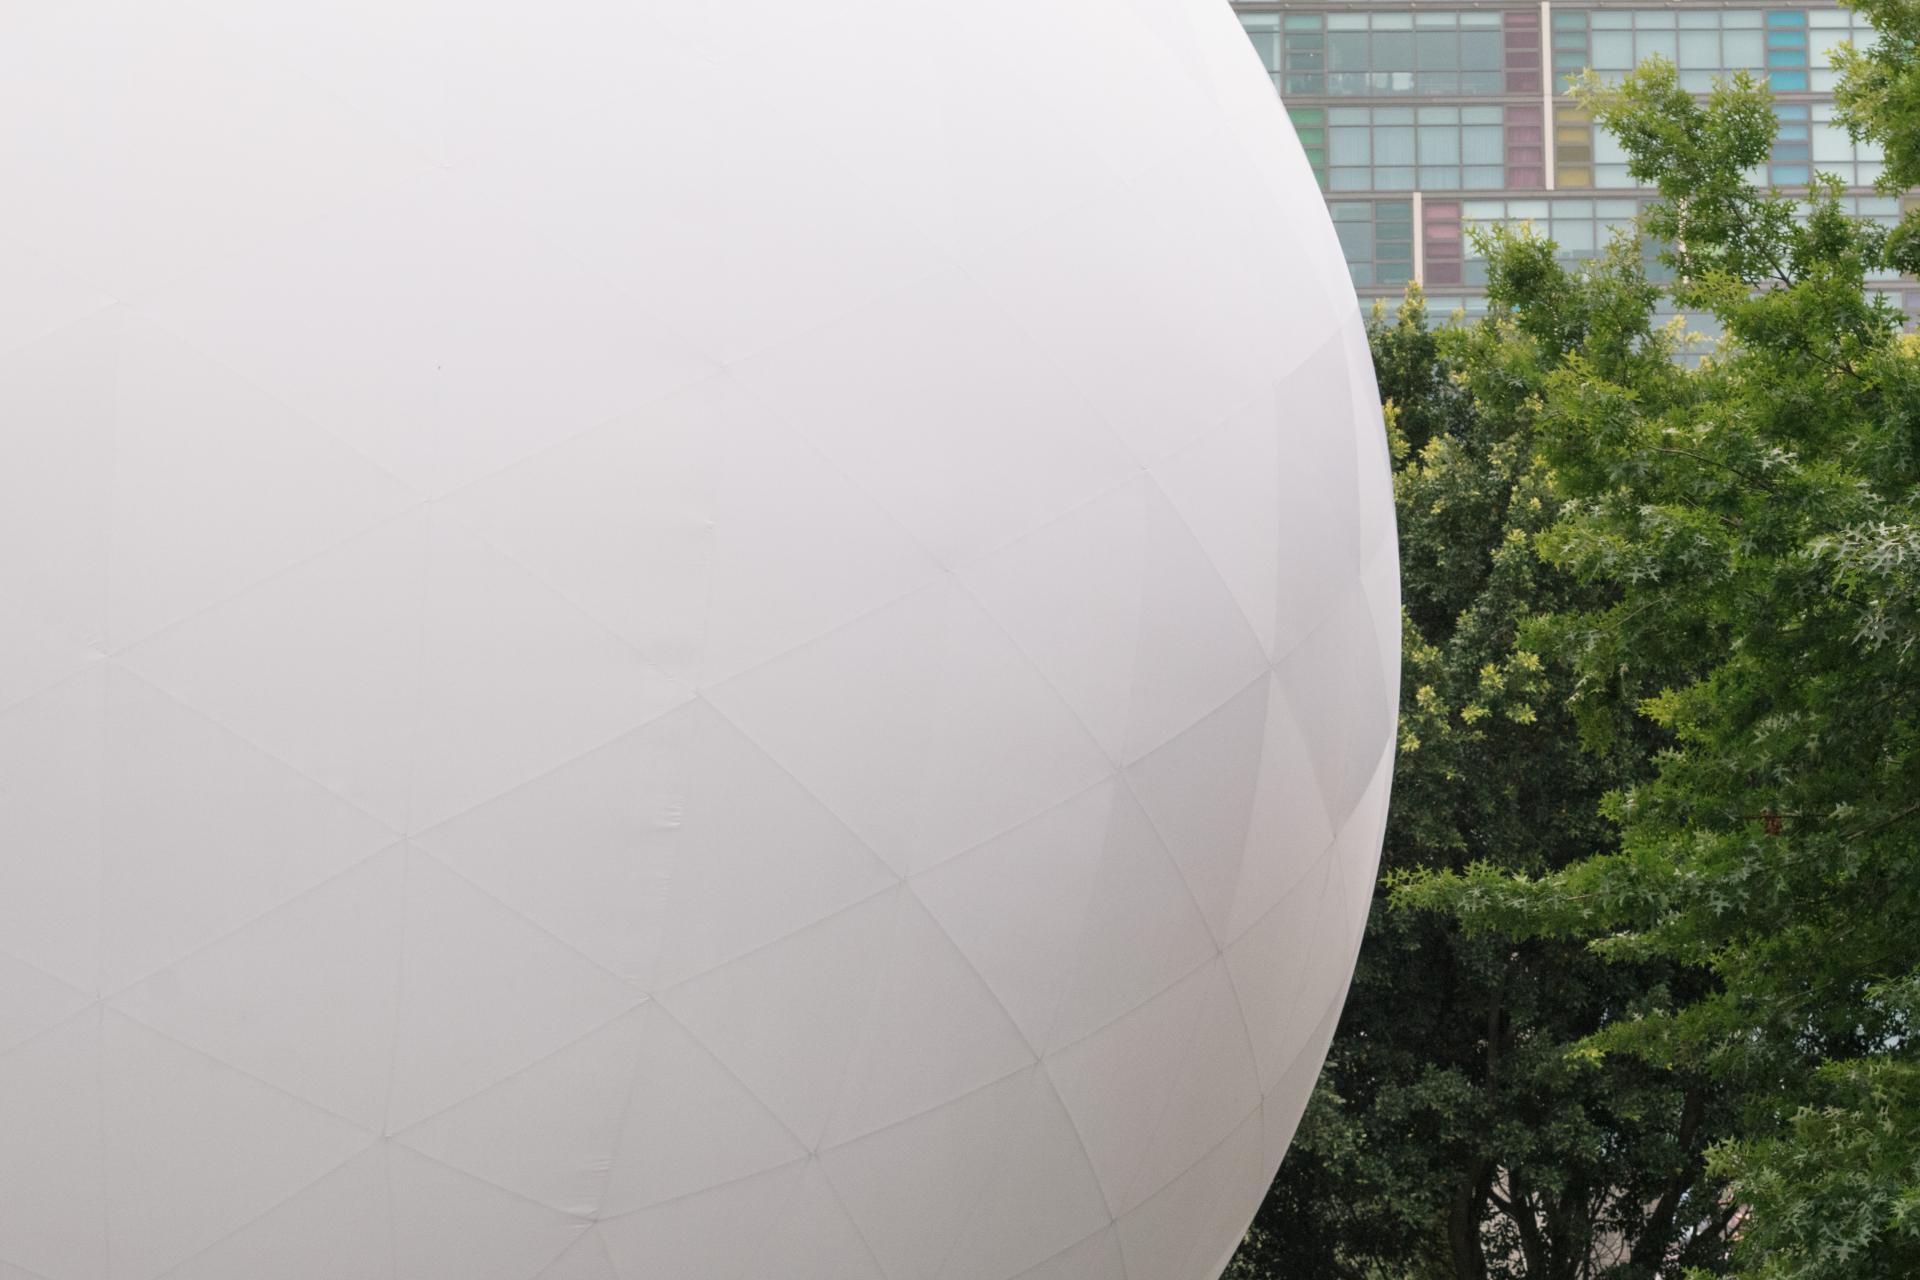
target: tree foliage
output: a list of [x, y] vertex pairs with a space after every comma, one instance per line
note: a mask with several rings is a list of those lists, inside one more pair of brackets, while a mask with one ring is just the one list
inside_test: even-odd
[[[1661, 961], [1711, 975], [1699, 990], [1610, 1010], [1582, 1056], [1704, 1075], [1738, 1105], [1734, 1131], [1709, 1158], [1740, 1213], [1736, 1272], [1767, 1280], [1920, 1276], [1920, 1065], [1913, 1036], [1920, 997], [1920, 823], [1920, 360], [1896, 309], [1866, 286], [1872, 273], [1901, 263], [1908, 238], [1849, 216], [1831, 182], [1798, 199], [1753, 186], [1746, 173], [1772, 140], [1766, 91], [1739, 77], [1702, 104], [1679, 88], [1671, 67], [1653, 63], [1611, 90], [1593, 82], [1582, 91], [1598, 121], [1623, 141], [1635, 176], [1658, 187], [1645, 227], [1667, 244], [1676, 302], [1715, 314], [1727, 334], [1719, 353], [1693, 369], [1632, 360], [1630, 267], [1617, 259], [1581, 276], [1562, 271], [1538, 245], [1511, 239], [1495, 251], [1493, 297], [1557, 359], [1538, 389], [1537, 449], [1565, 503], [1536, 545], [1548, 566], [1601, 594], [1523, 624], [1518, 646], [1570, 680], [1568, 707], [1589, 749], [1605, 751], [1637, 720], [1662, 741], [1650, 777], [1622, 779], [1602, 805], [1618, 840], [1545, 873], [1486, 858], [1467, 868], [1402, 872], [1395, 900], [1443, 910], [1481, 936], [1578, 942], [1596, 959], [1633, 967]], [[1883, 134], [1891, 146], [1911, 128], [1912, 41], [1902, 65], [1856, 86], [1848, 101], [1861, 128], [1897, 107]]]

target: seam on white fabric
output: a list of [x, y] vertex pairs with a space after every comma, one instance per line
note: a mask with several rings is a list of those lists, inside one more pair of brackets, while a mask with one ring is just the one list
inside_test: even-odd
[[[387, 1135], [389, 1139], [415, 1152], [467, 1173], [472, 1173], [462, 1166], [418, 1147], [408, 1136], [421, 1127], [442, 1118], [460, 1107], [520, 1078], [605, 1031], [622, 1020], [642, 1012], [650, 1001], [643, 998], [640, 1004], [624, 1009], [535, 1059], [407, 1124], [404, 1128]], [[578, 1217], [560, 1206], [547, 1205], [558, 1212]], [[523, 1193], [516, 1193], [537, 1203], [545, 1203]], [[636, 1051], [636, 1072], [640, 1055]]]
[[[154, 1280], [166, 1280], [225, 1244], [333, 1176], [350, 1164], [383, 1145], [383, 1139], [371, 1135], [367, 1144], [256, 1214], [161, 1272]], [[382, 1165], [386, 1164], [382, 1150]]]

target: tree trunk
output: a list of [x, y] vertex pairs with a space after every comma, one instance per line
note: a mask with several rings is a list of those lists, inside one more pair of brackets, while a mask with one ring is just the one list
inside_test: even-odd
[[1480, 1229], [1494, 1173], [1491, 1160], [1479, 1159], [1463, 1174], [1457, 1187], [1448, 1216], [1448, 1240], [1454, 1280], [1486, 1280], [1487, 1269]]
[[1630, 1254], [1631, 1275], [1657, 1277], [1673, 1240], [1678, 1204], [1704, 1171], [1704, 1157], [1694, 1149], [1704, 1117], [1705, 1099], [1703, 1088], [1696, 1086], [1685, 1090], [1678, 1140], [1684, 1155], [1682, 1164], [1668, 1181]]
[[1552, 1270], [1549, 1248], [1535, 1216], [1531, 1193], [1523, 1170], [1517, 1167], [1507, 1170], [1508, 1212], [1517, 1229], [1528, 1276], [1551, 1280]]

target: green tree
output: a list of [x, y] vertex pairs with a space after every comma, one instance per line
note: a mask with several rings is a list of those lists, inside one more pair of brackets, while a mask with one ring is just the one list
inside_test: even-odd
[[[1600, 1275], [1648, 1277], [1681, 1261], [1713, 1269], [1723, 1259], [1727, 1213], [1703, 1154], [1725, 1130], [1726, 1111], [1707, 1077], [1622, 1057], [1592, 1063], [1569, 1055], [1615, 1011], [1658, 1005], [1702, 981], [1666, 959], [1611, 965], [1571, 941], [1467, 933], [1451, 918], [1376, 907], [1329, 1062], [1279, 1178], [1229, 1276], [1579, 1280]], [[1628, 723], [1601, 750], [1582, 751], [1568, 708], [1573, 679], [1515, 646], [1518, 630], [1537, 614], [1599, 605], [1614, 594], [1542, 562], [1535, 547], [1565, 513], [1535, 450], [1539, 391], [1563, 348], [1588, 329], [1571, 310], [1554, 316], [1544, 340], [1509, 317], [1472, 327], [1429, 328], [1417, 294], [1393, 317], [1376, 314], [1371, 335], [1394, 447], [1406, 617], [1401, 748], [1383, 863], [1390, 874], [1490, 865], [1512, 874], [1545, 875], [1612, 841], [1598, 808], [1605, 793], [1649, 773], [1649, 734]], [[1648, 331], [1656, 292], [1627, 267], [1589, 304], [1626, 313], [1613, 357], [1639, 379], [1655, 380], [1671, 371], [1671, 337]], [[1506, 270], [1531, 269], [1522, 254]]]
[[[1613, 89], [1589, 81], [1581, 96], [1628, 150], [1632, 174], [1659, 189], [1645, 229], [1668, 244], [1675, 302], [1716, 315], [1727, 338], [1699, 367], [1657, 369], [1622, 356], [1618, 335], [1639, 323], [1621, 297], [1632, 271], [1618, 260], [1583, 276], [1561, 271], [1538, 245], [1510, 237], [1494, 252], [1492, 295], [1516, 325], [1557, 355], [1538, 388], [1537, 448], [1563, 504], [1536, 543], [1547, 567], [1596, 593], [1519, 628], [1520, 646], [1569, 683], [1568, 706], [1590, 751], [1612, 753], [1623, 734], [1652, 730], [1662, 742], [1652, 776], [1617, 781], [1603, 807], [1618, 836], [1560, 869], [1525, 870], [1491, 857], [1468, 868], [1401, 871], [1397, 902], [1440, 909], [1486, 939], [1578, 942], [1595, 958], [1629, 968], [1664, 962], [1711, 978], [1610, 1008], [1575, 1060], [1621, 1062], [1707, 1079], [1737, 1103], [1734, 1134], [1714, 1146], [1707, 1163], [1740, 1208], [1735, 1271], [1760, 1280], [1892, 1280], [1920, 1275], [1920, 814], [1920, 358], [1897, 310], [1867, 286], [1873, 272], [1906, 265], [1916, 239], [1849, 217], [1833, 182], [1799, 199], [1754, 186], [1747, 176], [1769, 151], [1775, 122], [1765, 90], [1739, 76], [1702, 103], [1681, 89], [1671, 67], [1653, 63]], [[1874, 0], [1864, 7], [1894, 33], [1889, 52], [1851, 59], [1844, 96], [1853, 126], [1887, 143], [1897, 181], [1920, 175], [1913, 7]]]

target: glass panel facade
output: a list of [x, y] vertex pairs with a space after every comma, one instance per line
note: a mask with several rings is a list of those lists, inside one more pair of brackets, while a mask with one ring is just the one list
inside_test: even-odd
[[1575, 79], [1583, 69], [1591, 65], [1588, 11], [1576, 9], [1557, 9], [1552, 13], [1551, 28], [1552, 69], [1558, 82], [1563, 86]]
[[1463, 281], [1463, 252], [1461, 214], [1461, 204], [1456, 201], [1429, 201], [1424, 205], [1423, 224], [1423, 242], [1425, 281], [1427, 285], [1441, 287], [1460, 285]]
[[1326, 109], [1314, 107], [1289, 107], [1289, 116], [1309, 163], [1321, 188], [1325, 190], [1328, 184], [1327, 171], [1327, 131], [1325, 127]]
[[[1545, 151], [1543, 110], [1538, 104], [1510, 105], [1505, 108], [1505, 157], [1507, 168], [1507, 187], [1527, 189], [1544, 187]], [[1479, 189], [1476, 184], [1468, 183], [1468, 188]]]
[[1277, 86], [1287, 95], [1378, 96], [1427, 95], [1491, 95], [1506, 92], [1507, 64], [1504, 16], [1498, 10], [1459, 11], [1335, 12], [1242, 15]]
[[[1537, 7], [1496, 10], [1428, 10], [1411, 7], [1396, 11], [1243, 12], [1240, 19], [1279, 89], [1290, 95], [1368, 96], [1437, 95], [1479, 96], [1537, 91], [1540, 62]], [[1871, 38], [1866, 20], [1845, 9], [1571, 8], [1554, 7], [1550, 48], [1554, 72], [1564, 84], [1588, 66], [1612, 78], [1655, 55], [1676, 64], [1683, 87], [1704, 94], [1716, 79], [1742, 70], [1769, 78], [1776, 93], [1831, 92], [1838, 75], [1831, 68], [1831, 52], [1841, 42]]]
[[1462, 221], [1466, 239], [1463, 283], [1482, 287], [1487, 283], [1486, 262], [1473, 243], [1473, 235], [1501, 224], [1526, 224], [1556, 245], [1555, 259], [1569, 268], [1603, 253], [1615, 233], [1630, 226], [1639, 209], [1641, 201], [1632, 197], [1602, 198], [1468, 199], [1462, 203]]
[[1507, 185], [1507, 108], [1493, 106], [1335, 107], [1327, 109], [1327, 187], [1330, 191], [1493, 190]]
[[1851, 42], [1865, 48], [1875, 39], [1871, 26], [1859, 15], [1845, 9], [1814, 9], [1807, 12], [1809, 30], [1809, 88], [1814, 92], [1831, 93], [1837, 85], [1838, 73], [1832, 67], [1832, 52], [1841, 44]]
[[[1836, 121], [1837, 107], [1831, 102], [1808, 103], [1809, 119], [1808, 141], [1811, 167], [1816, 171], [1835, 174], [1847, 186], [1869, 186], [1878, 181], [1885, 168], [1881, 152], [1871, 144], [1855, 143]], [[1781, 138], [1776, 138], [1774, 182], [1784, 185], [1791, 179], [1779, 176], [1779, 155]], [[1782, 120], [1782, 138], [1789, 127], [1783, 113]], [[1775, 110], [1785, 113], [1786, 104], [1778, 104]]]
[[[1588, 67], [1611, 79], [1619, 77], [1647, 58], [1659, 56], [1676, 66], [1682, 86], [1694, 92], [1709, 92], [1715, 79], [1743, 70], [1758, 75], [1777, 69], [1792, 69], [1793, 75], [1776, 77], [1774, 87], [1780, 91], [1805, 88], [1806, 46], [1803, 21], [1797, 60], [1790, 57], [1791, 45], [1783, 43], [1781, 60], [1769, 59], [1768, 11], [1752, 9], [1557, 9], [1554, 15], [1554, 69], [1564, 85]], [[1777, 34], [1783, 42], [1792, 40], [1792, 32], [1784, 29]]]
[[1539, 11], [1526, 9], [1511, 9], [1503, 14], [1505, 70], [1505, 87], [1508, 93], [1538, 94], [1542, 87], [1542, 62]]
[[1772, 86], [1776, 92], [1805, 92], [1808, 87], [1808, 45], [1806, 12], [1798, 10], [1768, 10], [1766, 14], [1765, 47], [1765, 66]]
[[[1832, 173], [1848, 186], [1862, 216], [1894, 221], [1898, 204], [1869, 190], [1884, 168], [1874, 148], [1856, 145], [1835, 120], [1833, 54], [1843, 43], [1874, 38], [1870, 26], [1832, 0], [1819, 7], [1764, 0], [1611, 3], [1607, 0], [1481, 0], [1471, 9], [1458, 0], [1232, 0], [1260, 60], [1287, 101], [1305, 155], [1327, 197], [1356, 286], [1377, 296], [1397, 294], [1413, 274], [1416, 260], [1441, 314], [1485, 286], [1485, 263], [1471, 246], [1473, 230], [1501, 220], [1533, 220], [1568, 264], [1593, 258], [1643, 200], [1621, 147], [1559, 90], [1587, 67], [1612, 80], [1652, 57], [1671, 61], [1685, 90], [1705, 94], [1717, 80], [1741, 71], [1770, 82], [1780, 129], [1772, 153], [1752, 176], [1791, 191], [1817, 172]], [[1920, 283], [1889, 279], [1885, 287], [1920, 297]]]
[[1594, 162], [1594, 186], [1603, 189], [1631, 188], [1638, 185], [1629, 175], [1627, 154], [1617, 140], [1603, 130], [1592, 129]]
[[1334, 200], [1328, 206], [1356, 287], [1379, 286], [1403, 288], [1413, 277], [1413, 227], [1411, 200], [1351, 201]]
[[1556, 163], [1556, 186], [1569, 189], [1584, 189], [1594, 186], [1594, 132], [1590, 116], [1576, 104], [1560, 103], [1554, 108], [1554, 151]]

